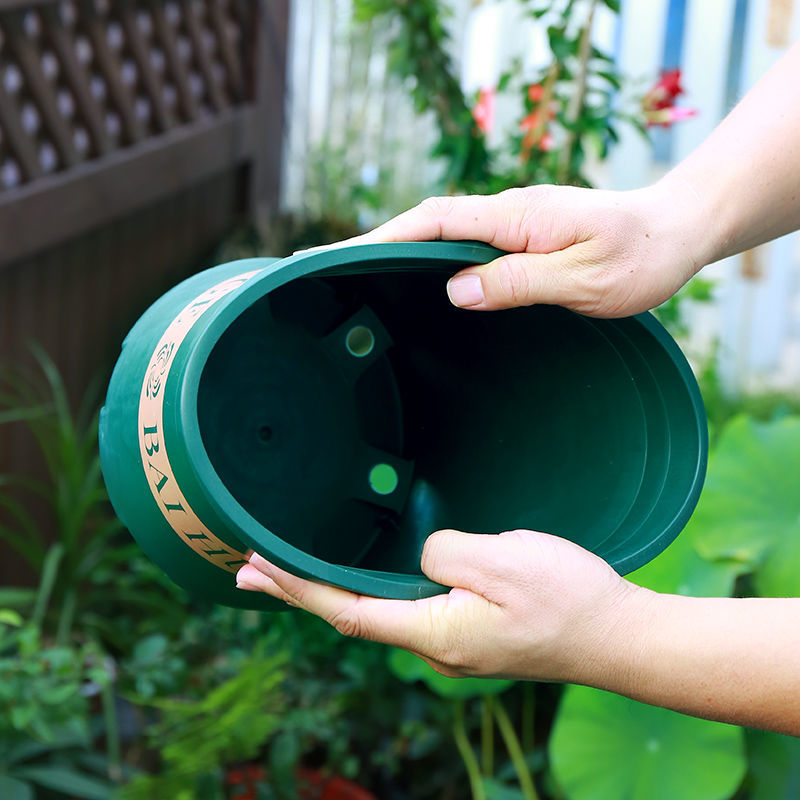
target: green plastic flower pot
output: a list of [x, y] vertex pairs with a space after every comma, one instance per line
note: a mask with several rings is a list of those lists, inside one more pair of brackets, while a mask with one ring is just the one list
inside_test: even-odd
[[447, 590], [421, 574], [419, 560], [425, 538], [439, 527], [486, 533], [524, 527], [562, 535], [598, 554], [622, 573], [638, 568], [664, 549], [686, 524], [700, 493], [708, 454], [705, 414], [695, 378], [677, 345], [651, 314], [616, 320], [591, 319], [554, 306], [538, 306], [488, 314], [452, 308], [444, 291], [445, 278], [464, 266], [487, 262], [499, 254], [495, 249], [468, 241], [362, 245], [306, 252], [282, 260], [252, 259], [225, 264], [194, 276], [164, 295], [144, 314], [126, 338], [101, 415], [100, 444], [103, 472], [114, 509], [149, 556], [179, 585], [216, 603], [266, 609], [279, 607], [270, 597], [236, 590], [234, 576], [251, 548], [295, 574], [370, 595], [414, 599]]

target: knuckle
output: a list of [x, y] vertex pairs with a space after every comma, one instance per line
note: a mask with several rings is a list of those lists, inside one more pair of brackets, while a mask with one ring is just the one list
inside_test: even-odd
[[496, 260], [494, 269], [498, 287], [504, 299], [515, 305], [519, 305], [531, 302], [532, 286], [531, 278], [522, 259], [511, 256], [503, 256]]
[[469, 641], [464, 629], [464, 618], [457, 608], [451, 608], [449, 602], [434, 624], [438, 623], [432, 630], [438, 631], [434, 639], [436, 644], [434, 656], [436, 661], [450, 669], [460, 672], [469, 668], [471, 661]]
[[535, 184], [530, 186], [520, 187], [513, 187], [505, 190], [497, 195], [511, 201], [528, 204], [533, 203], [540, 204], [549, 200], [558, 188], [550, 184]]
[[339, 634], [351, 638], [365, 638], [366, 634], [366, 627], [363, 621], [355, 610], [355, 606], [350, 606], [335, 613], [328, 621]]
[[433, 196], [427, 198], [420, 203], [418, 208], [422, 214], [435, 220], [440, 220], [453, 212], [454, 208], [454, 198], [446, 196]]
[[532, 536], [534, 535], [534, 532], [524, 529], [514, 529], [501, 532], [498, 536], [505, 542], [512, 543], [527, 544]]
[[593, 264], [573, 267], [568, 274], [573, 286], [572, 295], [576, 301], [574, 305], [575, 310], [590, 316], [602, 316], [614, 312], [614, 306], [620, 294], [624, 295], [628, 293], [618, 291], [616, 270], [609, 264]]

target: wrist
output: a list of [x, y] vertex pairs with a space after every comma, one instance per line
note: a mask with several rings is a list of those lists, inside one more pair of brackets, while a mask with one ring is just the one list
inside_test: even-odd
[[649, 217], [662, 255], [676, 265], [684, 282], [690, 279], [706, 265], [722, 258], [726, 236], [722, 228], [715, 201], [707, 189], [699, 186], [693, 176], [684, 174], [679, 169], [675, 169], [650, 186], [642, 190], [645, 212]]
[[568, 678], [568, 682], [579, 683], [625, 694], [636, 684], [646, 661], [647, 641], [657, 622], [659, 605], [665, 597], [621, 578], [617, 591], [609, 596], [592, 621], [591, 631], [587, 637], [587, 645], [573, 676]]

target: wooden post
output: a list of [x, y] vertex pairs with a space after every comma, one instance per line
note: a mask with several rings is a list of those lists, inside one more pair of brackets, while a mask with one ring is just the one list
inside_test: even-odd
[[248, 208], [251, 219], [259, 226], [265, 226], [278, 207], [285, 118], [284, 104], [286, 79], [289, 0], [258, 0], [254, 30], [255, 38], [252, 52], [253, 98], [256, 109], [257, 153], [250, 172], [248, 190]]

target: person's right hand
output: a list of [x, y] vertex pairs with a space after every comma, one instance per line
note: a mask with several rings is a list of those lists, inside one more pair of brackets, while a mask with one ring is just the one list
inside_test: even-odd
[[647, 189], [619, 192], [546, 185], [510, 190], [487, 196], [433, 197], [366, 234], [345, 243], [352, 244], [392, 241], [449, 240], [482, 240], [510, 253], [489, 263], [460, 271], [448, 284], [448, 293], [453, 304], [467, 309], [492, 310], [539, 303], [561, 305], [584, 314], [601, 317], [629, 316], [649, 309], [667, 300], [710, 259], [704, 243], [709, 240], [707, 226], [697, 195], [682, 181], [663, 181]]

